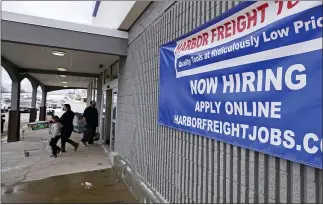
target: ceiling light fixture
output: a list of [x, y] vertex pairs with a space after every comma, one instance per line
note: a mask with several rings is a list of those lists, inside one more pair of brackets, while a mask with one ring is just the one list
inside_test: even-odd
[[69, 86], [62, 86], [66, 88], [67, 87]]
[[57, 70], [62, 71], [66, 71], [68, 69], [61, 67], [57, 67]]
[[52, 51], [52, 54], [58, 56], [64, 56], [65, 54], [65, 52], [61, 51], [54, 51], [56, 50]]
[[63, 84], [67, 84], [67, 82], [62, 82]]
[[59, 76], [65, 78], [67, 76], [65, 75], [61, 75]]

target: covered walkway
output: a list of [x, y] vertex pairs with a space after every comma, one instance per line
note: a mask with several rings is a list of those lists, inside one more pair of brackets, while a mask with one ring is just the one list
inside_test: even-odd
[[[87, 25], [72, 23], [2, 11], [2, 28], [1, 42], [2, 44], [1, 64], [8, 73], [12, 81], [11, 104], [11, 109], [9, 113], [8, 130], [8, 142], [12, 142], [19, 141], [21, 137], [20, 129], [16, 129], [20, 123], [20, 114], [19, 110], [20, 102], [20, 83], [24, 78], [28, 78], [33, 86], [32, 97], [29, 122], [34, 122], [38, 118], [39, 121], [45, 120], [46, 114], [46, 101], [47, 93], [53, 91], [63, 89], [87, 89], [87, 104], [91, 100], [96, 100], [99, 108], [101, 101], [102, 85], [98, 85], [100, 74], [106, 68], [118, 61], [121, 57], [127, 55], [128, 33], [122, 31], [114, 30]], [[37, 118], [36, 100], [37, 88], [39, 85], [42, 89], [42, 97], [39, 115]]]

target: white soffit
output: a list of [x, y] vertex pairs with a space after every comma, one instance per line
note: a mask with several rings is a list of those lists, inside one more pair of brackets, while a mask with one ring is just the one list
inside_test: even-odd
[[54, 28], [80, 32], [94, 34], [119, 38], [128, 39], [128, 32], [116, 30], [117, 29], [112, 29], [95, 26], [86, 24], [81, 24], [64, 21], [57, 20], [39, 17], [21, 14], [11, 12], [3, 11], [2, 12], [2, 20], [22, 23], [41, 26]]

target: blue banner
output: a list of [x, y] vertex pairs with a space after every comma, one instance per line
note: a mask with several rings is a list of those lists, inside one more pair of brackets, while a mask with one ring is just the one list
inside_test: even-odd
[[322, 125], [322, 28], [323, 21], [322, 8], [322, 1], [288, 1], [270, 2], [258, 1], [256, 2], [244, 2], [225, 13], [177, 39], [160, 47], [160, 85], [158, 123], [165, 126], [214, 139], [220, 141], [322, 169], [323, 156]]

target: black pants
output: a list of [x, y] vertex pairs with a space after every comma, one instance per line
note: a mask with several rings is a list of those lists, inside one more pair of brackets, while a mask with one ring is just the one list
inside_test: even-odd
[[70, 138], [73, 131], [73, 129], [68, 129], [64, 130], [63, 128], [62, 132], [61, 145], [62, 150], [65, 151], [65, 148], [66, 142], [72, 145], [73, 146], [77, 145], [75, 144], [77, 143], [72, 140], [68, 138]]
[[3, 133], [5, 120], [1, 117], [1, 133]]
[[60, 136], [61, 135], [57, 136], [53, 138], [51, 138], [49, 145], [50, 145], [52, 149], [52, 153], [53, 155], [57, 155], [58, 151], [62, 150], [57, 145], [58, 140], [62, 137]]
[[85, 129], [82, 140], [81, 141], [85, 143], [88, 142], [90, 144], [92, 144], [94, 139], [96, 128], [96, 126], [93, 126], [87, 125], [86, 124]]

